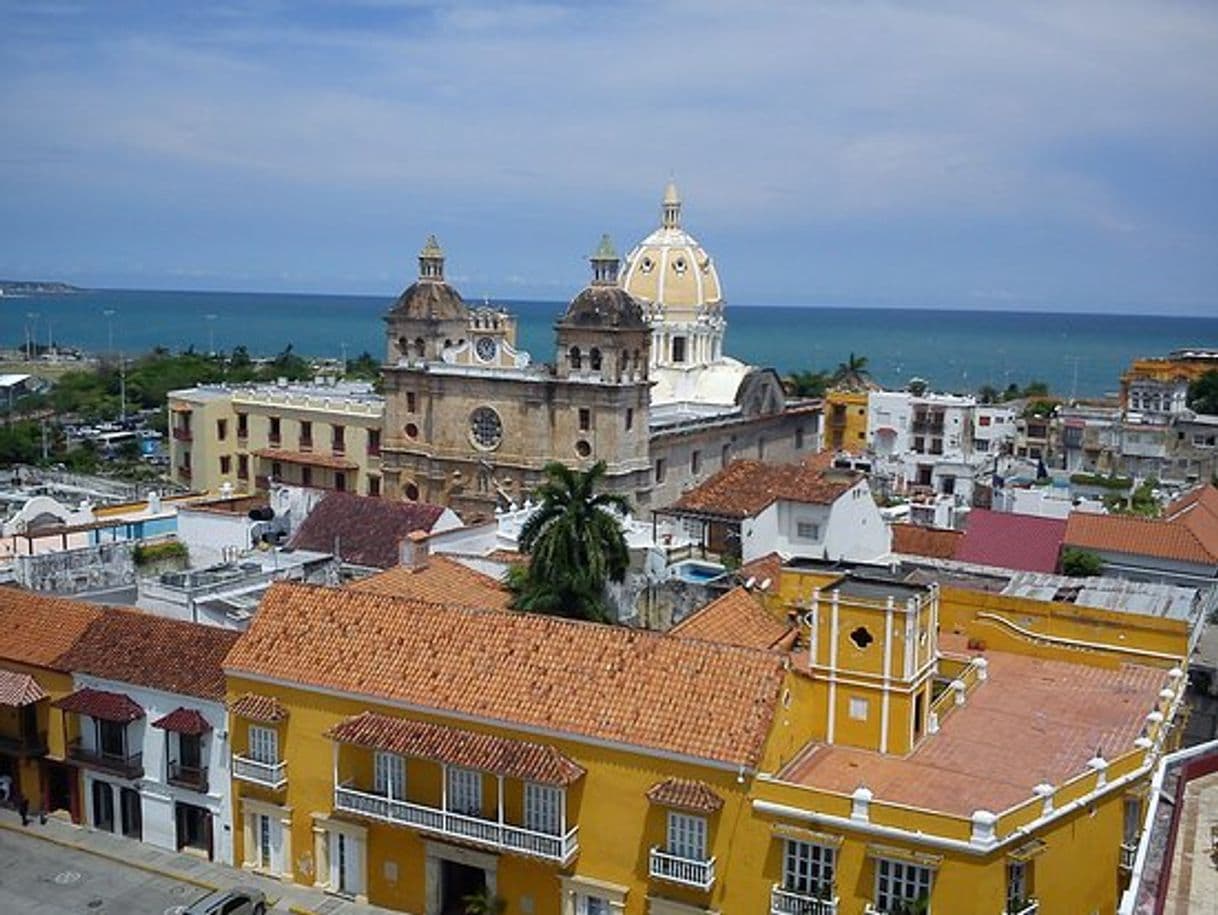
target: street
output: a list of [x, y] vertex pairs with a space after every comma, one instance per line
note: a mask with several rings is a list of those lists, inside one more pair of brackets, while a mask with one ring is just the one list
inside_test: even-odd
[[185, 906], [208, 892], [192, 884], [157, 876], [136, 868], [117, 863], [83, 852], [49, 843], [33, 836], [25, 836], [7, 830], [0, 830], [0, 912], [28, 915], [162, 915], [175, 915]]

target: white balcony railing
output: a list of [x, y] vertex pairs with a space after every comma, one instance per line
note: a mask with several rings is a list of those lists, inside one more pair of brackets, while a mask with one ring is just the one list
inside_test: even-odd
[[547, 834], [508, 824], [361, 791], [348, 785], [334, 788], [334, 809], [448, 837], [452, 837], [500, 851], [512, 852], [566, 864], [578, 853], [577, 826], [573, 827], [564, 835]]
[[825, 898], [785, 889], [775, 884], [771, 894], [771, 915], [838, 915], [838, 897]]
[[286, 761], [271, 763], [264, 762], [235, 754], [233, 758], [233, 778], [273, 789], [279, 789], [286, 785], [287, 780], [286, 769]]
[[703, 860], [689, 859], [671, 854], [658, 848], [652, 848], [650, 854], [650, 876], [656, 878], [708, 891], [715, 881], [715, 859]]
[[1005, 915], [1038, 915], [1039, 909], [1039, 904], [1038, 900], [1032, 899], [1023, 900], [1021, 907], [1008, 907], [1005, 912]]
[[1120, 850], [1120, 854], [1119, 865], [1121, 869], [1132, 872], [1137, 854], [1137, 843], [1122, 843]]

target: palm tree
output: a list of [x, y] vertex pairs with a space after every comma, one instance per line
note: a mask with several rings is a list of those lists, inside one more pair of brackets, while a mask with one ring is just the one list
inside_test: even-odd
[[805, 397], [814, 398], [823, 396], [829, 384], [829, 376], [827, 372], [806, 370], [793, 372], [784, 378], [784, 385], [789, 395], [796, 397]]
[[630, 512], [630, 502], [619, 494], [595, 492], [607, 469], [602, 460], [583, 473], [575, 471], [555, 461], [545, 467], [546, 480], [537, 491], [541, 504], [522, 526], [518, 540], [521, 551], [530, 555], [528, 566], [514, 568], [507, 582], [514, 594], [513, 606], [520, 610], [604, 621], [611, 618], [603, 596], [607, 581], [623, 582], [630, 557], [619, 518]]
[[870, 375], [866, 368], [868, 361], [866, 356], [857, 356], [851, 352], [847, 361], [840, 363], [831, 378], [831, 382], [834, 386], [852, 389], [866, 388], [870, 382]]

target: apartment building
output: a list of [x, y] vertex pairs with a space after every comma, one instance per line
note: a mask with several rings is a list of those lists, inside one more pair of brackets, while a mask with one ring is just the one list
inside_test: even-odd
[[385, 401], [367, 383], [319, 380], [313, 383], [286, 383], [231, 386], [200, 386], [169, 393], [170, 465], [174, 481], [198, 491], [218, 493], [226, 485], [236, 491], [267, 490], [272, 481], [312, 488], [379, 496], [381, 492], [380, 446]]
[[868, 443], [868, 417], [869, 391], [835, 389], [827, 392], [824, 398], [824, 447], [830, 450], [857, 453], [865, 451]]

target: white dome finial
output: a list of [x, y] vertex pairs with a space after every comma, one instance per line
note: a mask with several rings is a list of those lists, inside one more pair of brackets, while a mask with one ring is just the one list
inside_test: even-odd
[[662, 207], [662, 224], [664, 228], [674, 229], [679, 228], [681, 204], [680, 196], [674, 181], [670, 179], [665, 188]]

